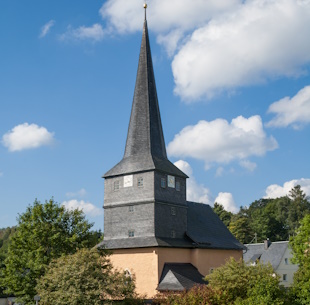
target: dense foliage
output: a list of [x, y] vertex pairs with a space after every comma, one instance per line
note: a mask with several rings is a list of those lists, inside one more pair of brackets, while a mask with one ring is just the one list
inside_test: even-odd
[[66, 254], [72, 254], [81, 248], [86, 248], [94, 246], [98, 240], [98, 234], [90, 231], [92, 225], [86, 221], [83, 212], [78, 210], [69, 211], [55, 202], [51, 199], [43, 204], [36, 200], [33, 205], [27, 207], [26, 212], [18, 216], [18, 223], [15, 234], [12, 236], [7, 255], [4, 261], [4, 267], [2, 270], [2, 277], [0, 280], [0, 286], [6, 287], [6, 294], [14, 293], [14, 295], [27, 304], [33, 302], [33, 298], [37, 293], [35, 288], [38, 280], [44, 273], [46, 266], [54, 259]]
[[279, 277], [275, 275], [271, 265], [262, 265], [250, 266], [241, 261], [231, 260], [224, 265], [214, 270], [214, 272], [206, 277], [208, 285], [195, 287], [188, 291], [180, 294], [167, 294], [157, 298], [157, 304], [174, 305], [192, 304], [221, 305], [233, 304], [238, 305], [292, 305], [292, 302], [284, 288], [279, 285]]
[[[4, 264], [5, 259], [7, 255], [8, 248], [11, 241], [11, 238], [15, 231], [15, 230], [14, 226], [13, 228], [7, 227], [9, 228], [1, 229], [0, 230], [0, 278], [3, 278], [3, 270], [5, 265]], [[4, 295], [5, 295], [4, 292], [5, 288], [3, 286], [2, 288], [0, 283], [0, 297]]]
[[46, 269], [45, 275], [40, 278], [37, 287], [37, 291], [41, 297], [40, 304], [69, 305], [80, 304], [97, 305], [110, 303], [111, 298], [121, 300], [134, 298], [135, 285], [133, 280], [125, 274], [113, 269], [108, 257], [108, 253], [104, 250], [90, 249], [81, 249], [74, 254], [64, 256], [52, 261]]
[[268, 238], [272, 241], [289, 240], [290, 236], [294, 235], [301, 219], [310, 212], [310, 203], [305, 194], [297, 184], [289, 193], [289, 196], [286, 196], [274, 199], [268, 199], [264, 198], [253, 202], [247, 207], [241, 207], [237, 215], [226, 211], [220, 204], [215, 204], [213, 209], [238, 240], [244, 244], [254, 242], [262, 242]]
[[297, 234], [291, 238], [290, 244], [292, 248], [294, 256], [293, 261], [299, 265], [299, 269], [294, 276], [294, 281], [292, 289], [292, 293], [297, 304], [304, 304], [302, 305], [310, 304], [310, 215], [306, 215], [302, 221], [300, 226], [297, 230]]

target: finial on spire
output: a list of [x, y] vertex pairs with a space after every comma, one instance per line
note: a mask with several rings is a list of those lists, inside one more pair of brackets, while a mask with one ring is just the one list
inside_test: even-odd
[[147, 3], [145, 2], [143, 6], [145, 10], [145, 21], [146, 19], [146, 15]]

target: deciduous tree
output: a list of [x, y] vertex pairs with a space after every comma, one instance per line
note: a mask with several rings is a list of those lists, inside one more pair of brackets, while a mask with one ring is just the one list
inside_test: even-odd
[[35, 288], [38, 280], [44, 273], [46, 266], [54, 259], [66, 254], [73, 254], [80, 248], [91, 247], [95, 245], [97, 241], [97, 235], [90, 231], [92, 225], [86, 219], [82, 211], [77, 210], [69, 211], [51, 199], [43, 204], [36, 200], [33, 205], [28, 206], [25, 213], [18, 215], [18, 225], [15, 233], [12, 237], [8, 250], [8, 254], [4, 262], [3, 277], [0, 282], [0, 286], [6, 287], [6, 293], [12, 293], [21, 300], [26, 303], [33, 302], [33, 298], [37, 293]]
[[82, 249], [74, 254], [64, 256], [52, 261], [46, 269], [45, 275], [40, 278], [37, 287], [37, 291], [41, 297], [40, 304], [45, 305], [53, 304], [54, 305], [72, 305], [79, 304], [96, 305], [110, 303], [112, 299], [123, 300], [129, 298], [133, 298], [135, 285], [133, 280], [125, 274], [113, 269], [108, 257], [107, 251], [94, 249]]

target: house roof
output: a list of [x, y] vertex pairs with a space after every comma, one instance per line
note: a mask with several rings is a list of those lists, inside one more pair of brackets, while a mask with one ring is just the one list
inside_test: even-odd
[[204, 276], [200, 273], [196, 267], [189, 263], [165, 263], [161, 276], [157, 290], [162, 291], [180, 291], [187, 290], [198, 284], [207, 284], [203, 279]]
[[187, 202], [187, 231], [183, 239], [155, 237], [130, 237], [122, 239], [111, 239], [105, 240], [97, 246], [103, 246], [108, 249], [140, 248], [149, 247], [162, 247], [185, 248], [201, 248], [218, 249], [241, 250], [245, 248], [230, 232], [209, 205], [195, 202]]
[[125, 150], [124, 156], [122, 160], [105, 174], [104, 178], [144, 171], [157, 170], [181, 177], [188, 178], [185, 174], [167, 159], [166, 149], [165, 145], [159, 107], [153, 67], [148, 32], [147, 21], [144, 22], [139, 61], [134, 94]]
[[245, 245], [247, 249], [247, 251], [243, 254], [243, 258], [245, 262], [255, 262], [258, 258], [261, 263], [265, 264], [270, 263], [275, 271], [278, 267], [283, 257], [285, 252], [288, 247], [288, 241], [280, 241], [278, 242], [271, 242], [268, 248], [266, 250], [264, 243], [248, 244]]

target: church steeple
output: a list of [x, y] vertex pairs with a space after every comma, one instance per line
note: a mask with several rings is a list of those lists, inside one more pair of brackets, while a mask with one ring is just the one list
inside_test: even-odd
[[144, 21], [142, 40], [135, 89], [131, 115], [125, 151], [124, 158], [140, 154], [144, 154], [147, 153], [159, 158], [163, 159], [167, 158], [158, 103], [156, 87], [154, 74], [150, 47], [148, 34], [147, 21]]
[[[141, 171], [156, 170], [182, 177], [188, 177], [170, 162], [167, 157], [159, 108], [152, 59], [148, 31], [146, 16], [146, 11], [145, 16], [140, 52], [138, 68], [129, 126], [124, 156], [122, 160], [114, 167], [103, 176], [108, 177], [132, 173]], [[145, 12], [147, 7], [145, 3]]]

